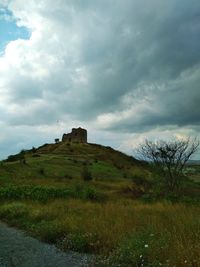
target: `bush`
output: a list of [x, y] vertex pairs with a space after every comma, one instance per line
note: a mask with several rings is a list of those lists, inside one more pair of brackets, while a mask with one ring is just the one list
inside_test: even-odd
[[11, 187], [6, 187], [0, 188], [0, 199], [16, 199], [14, 200], [28, 199], [40, 201], [47, 201], [48, 199], [63, 198], [75, 197], [75, 192], [72, 191], [72, 189], [66, 188], [62, 188], [42, 186], [9, 186]]
[[66, 174], [65, 173], [64, 178], [71, 180], [73, 177], [68, 174]]
[[19, 200], [28, 199], [45, 202], [46, 201], [50, 199], [65, 198], [74, 198], [86, 200], [101, 201], [105, 200], [105, 196], [97, 191], [93, 188], [84, 187], [76, 185], [76, 186], [69, 188], [65, 188], [61, 187], [61, 188], [50, 186], [12, 186], [4, 187], [0, 188], [0, 200]]
[[149, 188], [151, 185], [150, 181], [143, 177], [143, 176], [137, 174], [133, 176], [132, 179], [132, 180], [136, 185], [141, 186], [145, 188]]
[[31, 150], [32, 153], [36, 153], [37, 149], [33, 146]]
[[86, 187], [83, 193], [83, 198], [86, 200], [96, 201], [100, 202], [105, 200], [106, 198], [106, 196], [102, 193], [98, 192], [95, 188], [91, 187]]
[[42, 157], [38, 154], [33, 154], [32, 157]]
[[24, 154], [18, 153], [20, 154], [12, 155], [8, 156], [7, 160], [5, 161], [9, 162], [12, 162], [20, 160], [20, 162], [23, 158], [24, 160]]
[[38, 171], [40, 175], [44, 175], [43, 176], [45, 175], [45, 171], [43, 167], [41, 167]]
[[91, 172], [87, 169], [89, 168], [84, 168], [82, 173], [82, 177], [84, 181], [91, 181], [93, 179], [92, 176]]

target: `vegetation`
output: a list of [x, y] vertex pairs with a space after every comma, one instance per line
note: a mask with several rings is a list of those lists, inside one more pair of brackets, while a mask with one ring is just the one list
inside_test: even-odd
[[87, 167], [86, 166], [83, 170], [82, 175], [84, 181], [91, 181], [92, 180], [92, 176], [90, 171], [89, 171]]
[[96, 254], [94, 266], [122, 266], [126, 267], [138, 266], [151, 267], [164, 266], [168, 267], [175, 266], [200, 266], [200, 198], [200, 170], [199, 165], [187, 165], [184, 172], [185, 180], [180, 190], [182, 196], [162, 195], [163, 181], [162, 176], [149, 165], [136, 160], [112, 149], [96, 145], [80, 144], [66, 144], [61, 142], [51, 145], [46, 145], [32, 151], [23, 152], [26, 164], [22, 164], [17, 156], [14, 161], [4, 161], [0, 168], [0, 219], [12, 225], [25, 230], [31, 235], [41, 240], [55, 244], [63, 250], [71, 249], [76, 251]]
[[188, 138], [188, 139], [184, 140], [166, 141], [161, 140], [161, 141], [154, 142], [147, 140], [140, 147], [138, 151], [141, 156], [146, 160], [148, 160], [160, 171], [162, 176], [165, 180], [166, 186], [169, 192], [173, 192], [178, 191], [183, 180], [184, 176], [183, 172], [186, 166], [186, 164], [192, 155], [196, 152], [198, 148], [200, 143], [196, 140], [192, 140]]

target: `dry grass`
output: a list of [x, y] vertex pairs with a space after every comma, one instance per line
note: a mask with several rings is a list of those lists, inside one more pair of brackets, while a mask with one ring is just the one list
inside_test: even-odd
[[[84, 202], [80, 200], [57, 200], [44, 204], [32, 202], [12, 203], [5, 203], [1, 206], [0, 211], [1, 217], [12, 222], [20, 227], [25, 228], [32, 234], [46, 241], [56, 243], [64, 249], [70, 248], [80, 251], [84, 251], [106, 255], [113, 251], [125, 246], [126, 253], [133, 252], [137, 253], [147, 255], [148, 249], [148, 264], [159, 261], [164, 266], [200, 266], [200, 207], [194, 206], [187, 206], [180, 204], [173, 205], [165, 203], [147, 204], [129, 200], [121, 200], [102, 204], [98, 203]], [[132, 240], [137, 243], [132, 248], [130, 244], [126, 245], [126, 240]], [[20, 216], [16, 211], [17, 208], [24, 212]], [[146, 266], [155, 266], [153, 265], [143, 265]], [[148, 244], [148, 248], [144, 247]]]

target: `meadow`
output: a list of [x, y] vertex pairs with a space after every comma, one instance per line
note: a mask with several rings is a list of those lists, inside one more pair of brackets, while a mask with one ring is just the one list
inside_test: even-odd
[[[95, 150], [95, 158], [91, 151], [81, 154], [77, 153], [75, 145], [71, 153], [45, 153], [38, 150], [38, 156], [34, 153], [26, 153], [24, 162], [20, 159], [2, 163], [0, 167], [0, 219], [15, 227], [25, 230], [29, 234], [43, 241], [55, 244], [63, 250], [71, 250], [88, 253], [95, 255], [95, 260], [92, 266], [141, 266], [148, 267], [167, 266], [171, 267], [193, 266], [200, 267], [200, 206], [198, 202], [188, 201], [173, 202], [167, 199], [153, 200], [147, 197], [137, 197], [136, 186], [130, 177], [142, 175], [150, 176], [149, 169], [129, 158], [113, 152], [113, 158], [106, 158], [107, 153], [98, 154]], [[93, 179], [84, 180], [83, 171], [87, 167]], [[198, 167], [192, 172], [198, 179]], [[123, 161], [123, 167], [119, 164]]]

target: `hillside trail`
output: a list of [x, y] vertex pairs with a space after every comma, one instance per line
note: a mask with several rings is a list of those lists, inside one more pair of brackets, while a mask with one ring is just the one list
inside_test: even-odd
[[79, 267], [88, 266], [87, 264], [89, 261], [89, 256], [85, 254], [81, 254], [74, 252], [70, 251], [66, 252], [62, 252], [53, 245], [46, 244], [26, 235], [23, 231], [12, 228], [1, 222], [0, 223], [0, 267]]

